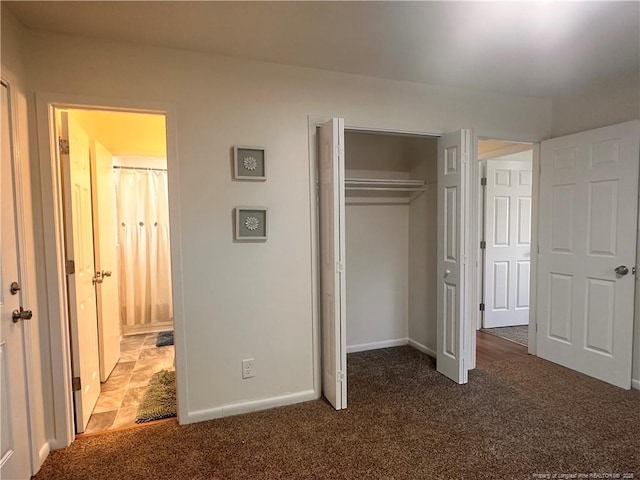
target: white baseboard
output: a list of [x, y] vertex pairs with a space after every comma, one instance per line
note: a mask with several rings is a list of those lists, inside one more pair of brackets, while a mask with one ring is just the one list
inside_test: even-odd
[[33, 466], [34, 476], [38, 472], [40, 468], [48, 456], [51, 450], [51, 447], [49, 442], [46, 440], [39, 450], [37, 464]]
[[408, 345], [434, 358], [437, 358], [437, 352], [426, 346], [415, 341], [411, 339], [408, 340]]
[[355, 345], [347, 346], [347, 353], [352, 353], [364, 351], [398, 346], [407, 345], [409, 339], [405, 338], [400, 338], [402, 339], [397, 339], [381, 341]]
[[256, 400], [251, 400], [229, 404], [209, 409], [191, 412], [187, 412], [185, 424], [193, 423], [257, 411], [308, 401], [314, 400], [318, 398], [317, 394], [312, 390], [305, 391]]
[[640, 390], [640, 380], [636, 379], [632, 379], [631, 381], [631, 385], [632, 389]]
[[75, 437], [72, 437], [70, 442], [68, 443], [61, 441], [60, 442], [58, 438], [52, 438], [48, 439], [48, 444], [50, 451], [53, 451], [65, 448], [71, 445], [72, 442], [74, 441]]

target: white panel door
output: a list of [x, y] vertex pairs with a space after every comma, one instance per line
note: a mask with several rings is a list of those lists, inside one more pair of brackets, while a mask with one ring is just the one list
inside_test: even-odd
[[92, 153], [92, 178], [93, 212], [95, 267], [95, 272], [100, 272], [99, 279], [101, 283], [97, 283], [96, 298], [98, 321], [98, 334], [100, 361], [100, 382], [106, 381], [120, 357], [120, 323], [119, 278], [117, 268], [117, 244], [115, 192], [112, 155], [103, 145], [96, 141], [93, 146]]
[[529, 321], [531, 201], [532, 175], [532, 163], [528, 161], [512, 161], [488, 160], [486, 178], [485, 241], [486, 239], [485, 260], [484, 298], [485, 308], [483, 323], [484, 328], [488, 328], [521, 325], [528, 325]]
[[635, 121], [550, 140], [542, 142], [540, 188], [538, 294], [537, 314], [538, 318], [537, 353], [541, 357], [626, 389], [630, 388], [631, 375], [635, 277], [633, 270], [636, 264], [636, 234], [638, 207], [638, 166], [640, 155], [640, 122]]
[[63, 180], [66, 256], [75, 263], [75, 273], [67, 275], [73, 376], [80, 378], [81, 388], [75, 392], [74, 401], [77, 433], [84, 432], [100, 392], [99, 356], [98, 351], [98, 331], [94, 277], [94, 257], [91, 184], [88, 136], [74, 120], [65, 112], [61, 113], [61, 133], [62, 143], [67, 142], [68, 150], [62, 147], [60, 157]]
[[442, 136], [438, 141], [438, 238], [437, 251], [438, 255], [437, 288], [437, 370], [455, 382], [462, 384], [467, 382], [468, 370], [464, 362], [465, 352], [466, 313], [464, 308], [465, 300], [466, 257], [464, 228], [466, 219], [466, 187], [468, 179], [468, 163], [471, 133], [469, 129]]
[[344, 175], [345, 166], [344, 151], [344, 119], [335, 118], [320, 127], [319, 132], [319, 172], [321, 293], [322, 363], [322, 392], [327, 399], [337, 410], [347, 408], [346, 358], [345, 253], [345, 204]]
[[26, 381], [24, 347], [24, 319], [13, 323], [12, 312], [21, 308], [21, 293], [17, 291], [11, 292], [11, 283], [20, 283], [19, 272], [12, 164], [10, 121], [8, 87], [2, 83], [2, 96], [0, 102], [2, 110], [2, 116], [0, 120], [1, 131], [0, 195], [1, 199], [0, 218], [1, 231], [0, 244], [0, 301], [1, 313], [0, 336], [0, 479], [28, 479], [31, 475], [29, 437], [29, 428], [27, 414]]

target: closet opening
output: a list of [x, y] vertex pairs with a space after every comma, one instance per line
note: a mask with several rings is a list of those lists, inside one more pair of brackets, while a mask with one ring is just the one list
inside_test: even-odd
[[436, 329], [436, 288], [435, 281], [437, 238], [436, 233], [437, 211], [436, 185], [437, 169], [437, 137], [345, 130], [345, 200], [347, 353], [404, 345], [410, 342], [431, 354], [432, 348], [427, 347], [429, 334]]
[[83, 108], [55, 108], [56, 133], [60, 143], [59, 156], [63, 210], [64, 245], [72, 375], [73, 379], [75, 432], [88, 434], [127, 427], [176, 416], [175, 356], [173, 342], [173, 313], [169, 218], [166, 123], [166, 115]]
[[[375, 365], [383, 367], [390, 355], [397, 355], [400, 362], [409, 361], [406, 353], [417, 350], [436, 358], [437, 300], [436, 276], [437, 262], [437, 180], [438, 137], [434, 136], [342, 129], [342, 119], [333, 119], [333, 134], [329, 130], [331, 122], [322, 126], [319, 132], [319, 214], [322, 352], [322, 388], [324, 396], [337, 409], [347, 408], [347, 370], [359, 378]], [[338, 145], [336, 155], [332, 156], [331, 142]]]
[[533, 178], [533, 143], [505, 141], [490, 139], [479, 139], [477, 145], [477, 154], [482, 179], [481, 200], [478, 208], [482, 235], [480, 244], [481, 274], [481, 296], [480, 315], [476, 340], [476, 355], [477, 366], [518, 355], [526, 355], [529, 342], [529, 324], [532, 198]]

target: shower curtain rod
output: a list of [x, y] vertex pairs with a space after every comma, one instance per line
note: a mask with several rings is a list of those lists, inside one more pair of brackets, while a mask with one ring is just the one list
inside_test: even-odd
[[144, 167], [140, 167], [120, 166], [113, 166], [114, 169], [126, 169], [135, 170], [154, 171], [158, 171], [167, 172], [167, 169], [158, 168]]

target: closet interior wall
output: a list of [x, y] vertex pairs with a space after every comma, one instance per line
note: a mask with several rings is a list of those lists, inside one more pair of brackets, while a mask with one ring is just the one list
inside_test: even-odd
[[346, 170], [346, 261], [347, 351], [353, 352], [406, 344], [411, 340], [435, 350], [435, 317], [436, 313], [435, 282], [436, 256], [436, 195], [435, 191], [437, 138], [363, 132], [347, 131], [345, 135]]

